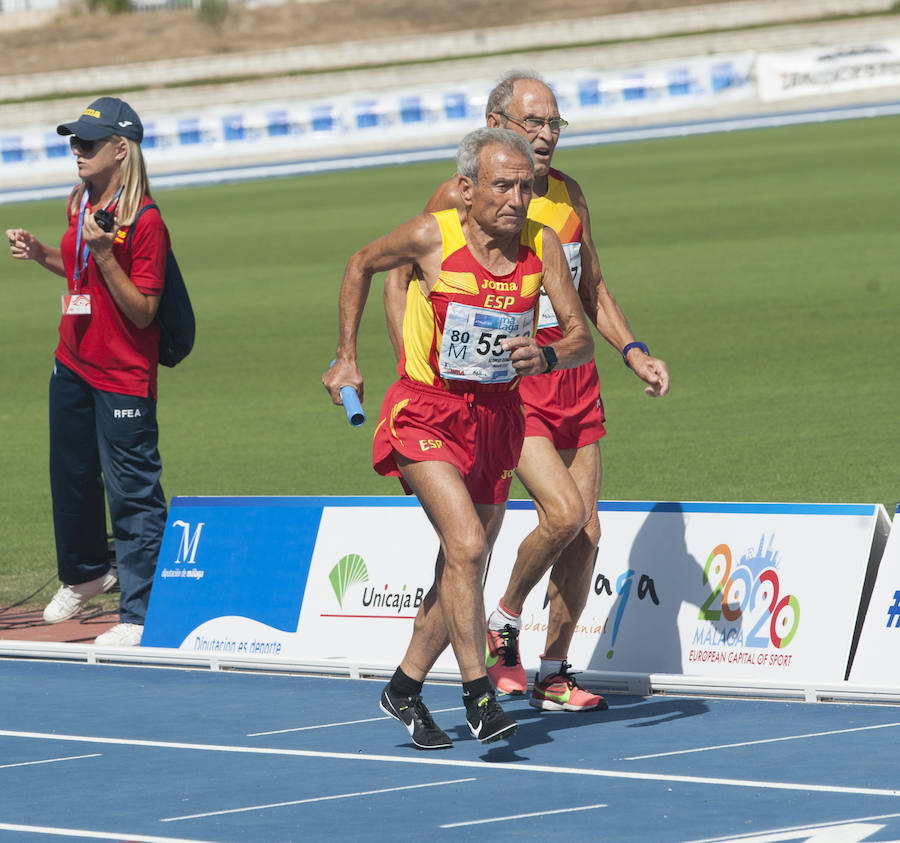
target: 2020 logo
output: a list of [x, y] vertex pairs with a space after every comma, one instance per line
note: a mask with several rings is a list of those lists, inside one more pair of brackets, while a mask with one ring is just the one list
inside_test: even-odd
[[723, 543], [713, 548], [705, 564], [701, 582], [710, 589], [709, 595], [700, 608], [698, 618], [709, 622], [725, 621], [735, 623], [741, 620], [751, 627], [742, 640], [745, 647], [767, 648], [770, 644], [781, 650], [790, 644], [797, 632], [800, 620], [800, 604], [795, 595], [781, 593], [781, 585], [776, 565], [776, 556], [771, 549], [771, 539], [768, 550], [763, 554], [761, 541], [757, 555], [746, 554], [733, 569], [732, 552], [729, 546]]

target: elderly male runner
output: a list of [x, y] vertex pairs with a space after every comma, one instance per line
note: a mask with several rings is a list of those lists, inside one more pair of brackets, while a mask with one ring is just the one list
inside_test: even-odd
[[[518, 728], [496, 701], [485, 663], [485, 620], [482, 585], [485, 560], [498, 531], [524, 435], [524, 418], [517, 387], [520, 376], [538, 374], [554, 366], [578, 366], [593, 355], [593, 339], [574, 290], [562, 246], [553, 230], [525, 218], [533, 183], [533, 155], [528, 143], [509, 130], [479, 129], [466, 136], [459, 147], [457, 188], [463, 209], [420, 215], [361, 249], [348, 262], [340, 294], [340, 329], [335, 364], [322, 378], [335, 403], [341, 403], [339, 387], [353, 385], [362, 399], [363, 382], [356, 361], [358, 327], [373, 273], [409, 264], [415, 265], [415, 276], [408, 289], [398, 381], [388, 390], [375, 432], [373, 458], [378, 473], [400, 477], [407, 491], [415, 492], [441, 542], [434, 583], [419, 608], [407, 653], [380, 698], [381, 709], [406, 726], [416, 746], [426, 749], [449, 748], [451, 739], [435, 724], [420, 695], [425, 677], [449, 641], [461, 672], [467, 723], [473, 736], [485, 743], [509, 736]], [[553, 303], [562, 329], [552, 345], [539, 346], [534, 337], [541, 285]]]
[[[526, 432], [516, 473], [535, 502], [539, 526], [522, 541], [506, 591], [488, 619], [487, 668], [496, 689], [517, 695], [527, 691], [527, 678], [519, 656], [518, 638], [524, 599], [550, 568], [549, 620], [544, 652], [529, 703], [538, 709], [583, 711], [607, 707], [604, 699], [579, 687], [566, 660], [577, 623], [586, 603], [600, 531], [597, 509], [601, 479], [600, 438], [606, 433], [597, 370], [593, 359], [578, 367], [555, 371], [523, 380], [519, 390], [526, 410]], [[528, 141], [535, 155], [535, 184], [527, 218], [554, 228], [562, 243], [584, 311], [603, 337], [622, 354], [625, 364], [647, 384], [646, 394], [659, 397], [669, 390], [669, 375], [664, 362], [649, 355], [646, 345], [635, 340], [624, 314], [604, 282], [592, 236], [586, 199], [576, 180], [550, 167], [560, 132], [567, 124], [560, 116], [554, 93], [544, 82], [532, 76], [510, 72], [492, 91], [487, 102], [486, 125], [511, 129]], [[389, 274], [384, 293], [389, 332], [396, 354], [409, 273], [402, 270]], [[555, 343], [561, 335], [559, 313], [542, 294], [537, 339], [540, 344]], [[461, 199], [455, 178], [438, 187], [425, 210], [461, 207]]]

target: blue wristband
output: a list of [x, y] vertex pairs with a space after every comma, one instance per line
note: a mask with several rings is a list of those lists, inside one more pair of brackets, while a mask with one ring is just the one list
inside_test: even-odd
[[626, 366], [631, 367], [628, 361], [628, 354], [630, 350], [637, 348], [641, 350], [644, 354], [649, 355], [649, 351], [647, 345], [639, 341], [634, 341], [627, 344], [622, 351], [622, 355]]

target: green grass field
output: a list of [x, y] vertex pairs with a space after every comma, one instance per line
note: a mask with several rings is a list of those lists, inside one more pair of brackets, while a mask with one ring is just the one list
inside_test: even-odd
[[[606, 499], [884, 502], [892, 513], [898, 494], [896, 427], [900, 409], [897, 371], [900, 246], [895, 178], [900, 118], [884, 118], [558, 151], [556, 164], [579, 178], [591, 205], [594, 233], [606, 277], [638, 336], [671, 367], [673, 390], [664, 400], [650, 400], [614, 351], [599, 339], [596, 351], [609, 423], [603, 447]], [[378, 279], [361, 330], [360, 351], [370, 423], [353, 430], [320, 385], [320, 374], [334, 355], [338, 288], [346, 260], [355, 249], [417, 212], [453, 164], [445, 162], [158, 193], [198, 315], [196, 351], [179, 368], [160, 372], [160, 419], [166, 495], [400, 495], [398, 481], [382, 479], [370, 467], [371, 434], [385, 388], [395, 377], [384, 325]], [[58, 321], [61, 278], [5, 257], [3, 267], [1, 418], [3, 487], [0, 514], [0, 606], [24, 596], [55, 573], [47, 468], [46, 396]], [[58, 242], [65, 221], [63, 200], [0, 207], [3, 228], [26, 226], [47, 242]]]

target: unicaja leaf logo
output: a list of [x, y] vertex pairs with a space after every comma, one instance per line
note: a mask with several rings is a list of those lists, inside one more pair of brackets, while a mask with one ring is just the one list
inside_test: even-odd
[[349, 554], [341, 558], [329, 573], [329, 578], [339, 604], [343, 608], [342, 601], [348, 587], [355, 584], [368, 582], [369, 578], [366, 566], [362, 557], [357, 554]]

